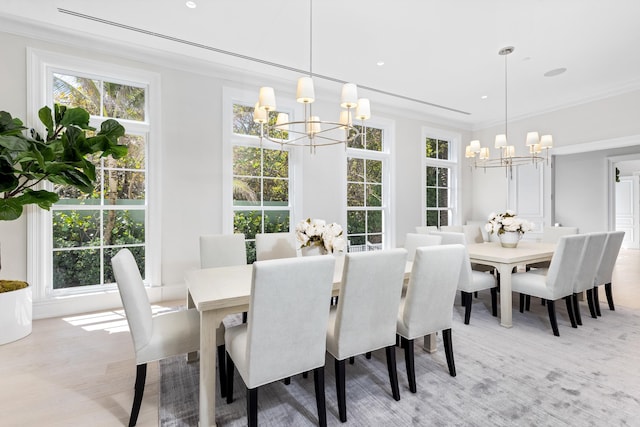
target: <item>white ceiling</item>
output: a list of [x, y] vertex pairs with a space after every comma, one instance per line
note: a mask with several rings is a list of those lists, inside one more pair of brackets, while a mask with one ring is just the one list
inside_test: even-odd
[[[640, 0], [448, 0], [316, 0], [313, 4], [313, 73], [375, 89], [375, 91], [360, 90], [360, 95], [456, 122], [473, 129], [503, 122], [505, 114], [504, 57], [497, 54], [502, 47], [515, 46], [515, 52], [508, 56], [508, 113], [510, 120], [585, 102], [604, 97], [640, 89]], [[300, 73], [242, 57], [248, 57], [304, 71], [309, 70], [309, 0], [196, 0], [197, 9], [186, 8], [184, 0], [1, 0], [0, 17], [27, 19], [78, 33], [89, 33], [99, 37], [233, 67], [292, 80], [292, 86]], [[544, 73], [560, 67], [568, 68], [566, 72], [554, 77], [545, 77]], [[380, 91], [414, 99], [418, 102], [380, 95]], [[384, 66], [375, 65], [382, 59]]]

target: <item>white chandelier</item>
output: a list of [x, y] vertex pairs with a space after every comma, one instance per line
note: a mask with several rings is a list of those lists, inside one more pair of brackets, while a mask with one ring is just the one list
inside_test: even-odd
[[[273, 87], [261, 87], [259, 93], [259, 99], [255, 106], [253, 116], [254, 122], [260, 125], [260, 137], [284, 146], [301, 146], [310, 147], [310, 151], [314, 154], [316, 147], [340, 144], [346, 144], [354, 140], [361, 134], [366, 135], [364, 121], [370, 119], [370, 101], [366, 98], [358, 98], [356, 84], [350, 83], [344, 83], [342, 88], [340, 104], [342, 108], [337, 121], [323, 121], [318, 116], [313, 114], [312, 105], [315, 99], [312, 66], [312, 42], [313, 0], [310, 0], [310, 11], [309, 38], [310, 44], [309, 75], [298, 79], [296, 95], [296, 102], [304, 104], [304, 120], [290, 121], [287, 113], [277, 113], [275, 123], [270, 123], [269, 113], [276, 111], [275, 93]], [[362, 122], [362, 133], [353, 124], [354, 118]]]
[[[527, 132], [525, 143], [529, 151], [529, 156], [517, 156], [514, 145], [508, 145], [507, 138], [508, 121], [507, 108], [507, 55], [511, 54], [514, 50], [514, 46], [509, 46], [501, 49], [498, 54], [505, 57], [505, 129], [504, 134], [496, 135], [495, 140], [494, 147], [500, 151], [500, 158], [490, 158], [489, 147], [482, 147], [479, 140], [474, 140], [469, 143], [465, 150], [465, 157], [473, 159], [473, 168], [489, 168], [504, 167], [506, 176], [512, 177], [512, 167], [525, 164], [532, 164], [536, 165], [546, 159], [548, 165], [548, 151], [553, 145], [553, 140], [550, 134], [539, 136], [538, 132]], [[545, 157], [541, 156], [542, 151], [545, 151]]]

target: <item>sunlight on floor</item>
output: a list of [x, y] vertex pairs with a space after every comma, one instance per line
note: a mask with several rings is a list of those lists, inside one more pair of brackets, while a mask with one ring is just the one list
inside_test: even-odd
[[[95, 331], [102, 330], [111, 333], [124, 332], [129, 330], [124, 310], [114, 310], [81, 315], [63, 318], [62, 320], [73, 326], [81, 327], [86, 331]], [[151, 307], [153, 315], [161, 314], [175, 310], [174, 308], [152, 305]]]

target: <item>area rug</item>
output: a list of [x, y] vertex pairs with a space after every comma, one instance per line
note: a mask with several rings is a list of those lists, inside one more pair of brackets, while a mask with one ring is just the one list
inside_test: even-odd
[[[348, 426], [566, 426], [637, 425], [640, 421], [640, 312], [618, 307], [613, 311], [603, 308], [603, 315], [596, 320], [589, 317], [586, 303], [582, 305], [583, 325], [576, 329], [571, 328], [563, 304], [557, 304], [560, 337], [553, 336], [545, 307], [532, 300], [530, 312], [520, 313], [514, 305], [513, 328], [502, 328], [489, 311], [489, 297], [481, 294], [474, 302], [470, 325], [463, 325], [464, 309], [457, 304], [454, 311], [453, 340], [457, 377], [449, 376], [441, 340], [438, 335], [438, 351], [430, 355], [422, 349], [422, 342], [416, 342], [416, 373], [418, 393], [412, 394], [408, 388], [403, 352], [399, 347], [396, 352], [401, 399], [398, 403], [391, 396], [384, 351], [374, 352], [372, 358], [357, 357], [354, 365], [347, 364], [346, 384]], [[162, 361], [160, 365], [161, 379], [159, 418], [161, 426], [198, 426], [198, 363], [186, 363], [184, 355]], [[288, 386], [279, 381], [259, 389], [258, 421], [261, 426], [317, 426], [313, 380], [311, 375], [306, 379], [297, 375]], [[233, 404], [226, 404], [217, 393], [217, 426], [243, 426], [247, 424], [245, 387], [236, 373]], [[344, 425], [338, 420], [333, 359], [327, 357], [325, 375], [328, 426]]]

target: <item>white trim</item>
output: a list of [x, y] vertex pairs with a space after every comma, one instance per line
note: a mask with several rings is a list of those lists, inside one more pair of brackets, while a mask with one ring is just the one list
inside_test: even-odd
[[[462, 180], [462, 170], [459, 159], [461, 158], [462, 142], [462, 137], [460, 133], [440, 129], [426, 126], [422, 126], [422, 131], [420, 147], [421, 169], [421, 225], [426, 225], [426, 166], [447, 167], [451, 169], [453, 182], [448, 183], [451, 192], [450, 197], [454, 204], [451, 208], [452, 217], [450, 225], [460, 225], [462, 208], [461, 204], [462, 198], [462, 192], [460, 188]], [[425, 155], [427, 138], [445, 140], [449, 142], [449, 153], [451, 157], [448, 160], [428, 158]]]
[[[258, 91], [257, 87], [254, 93], [248, 90], [224, 86], [222, 100], [222, 154], [221, 159], [222, 181], [222, 210], [221, 227], [222, 233], [234, 233], [233, 214], [234, 209], [232, 189], [233, 171], [233, 145], [243, 145], [256, 147], [256, 138], [233, 134], [233, 104], [240, 104], [253, 107]], [[290, 230], [293, 231], [296, 223], [298, 222], [302, 205], [302, 155], [297, 148], [290, 149], [285, 147], [289, 154], [289, 192]], [[285, 101], [279, 101], [278, 111], [287, 112], [291, 120], [295, 120], [296, 116], [303, 116], [298, 105]], [[279, 149], [279, 145], [263, 139], [263, 148]]]
[[[161, 268], [161, 175], [160, 171], [162, 147], [160, 124], [161, 109], [160, 92], [160, 74], [67, 55], [27, 47], [27, 111], [28, 123], [35, 127], [39, 124], [36, 111], [43, 105], [51, 106], [49, 73], [59, 71], [98, 76], [104, 80], [120, 82], [146, 88], [145, 105], [145, 122], [121, 121], [129, 133], [145, 136], [147, 149], [145, 161], [146, 204], [144, 208], [147, 212], [145, 224], [145, 259], [146, 283], [158, 288], [162, 285]], [[56, 306], [62, 310], [64, 297], [59, 295], [54, 296], [44, 284], [50, 280], [52, 241], [48, 228], [51, 218], [51, 213], [30, 207], [28, 211], [27, 264], [27, 276], [29, 281], [34, 284], [34, 317], [43, 317], [48, 314], [57, 315]], [[91, 299], [105, 293], [88, 291], [86, 295], [76, 295], [74, 301], [79, 301], [83, 298]], [[113, 305], [105, 300], [105, 305]]]
[[604, 150], [608, 150], [618, 148], [623, 148], [631, 146], [637, 146], [640, 142], [640, 134], [608, 139], [570, 145], [553, 148], [550, 151], [549, 155], [561, 155], [576, 154]]
[[353, 148], [346, 148], [345, 153], [342, 160], [344, 177], [343, 181], [342, 190], [343, 217], [342, 222], [345, 226], [345, 236], [347, 233], [347, 226], [348, 217], [347, 212], [349, 208], [347, 205], [347, 175], [348, 171], [346, 163], [349, 157], [381, 161], [383, 165], [382, 188], [383, 199], [381, 209], [383, 213], [383, 222], [382, 226], [383, 242], [383, 248], [392, 248], [396, 246], [395, 226], [396, 222], [395, 209], [395, 191], [392, 190], [392, 185], [396, 182], [395, 175], [395, 120], [384, 118], [377, 116], [366, 122], [366, 128], [381, 129], [383, 134], [382, 151], [376, 151]]

